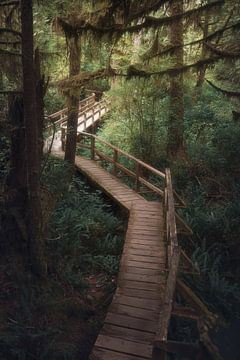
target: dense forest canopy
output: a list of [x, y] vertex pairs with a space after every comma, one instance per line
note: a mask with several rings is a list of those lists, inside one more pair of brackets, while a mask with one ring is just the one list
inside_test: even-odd
[[[123, 244], [125, 216], [85, 179], [75, 173], [75, 156], [79, 154], [77, 127], [78, 123], [79, 101], [94, 93], [97, 100], [106, 100], [110, 108], [96, 132], [101, 138], [160, 170], [170, 167], [175, 190], [186, 200], [187, 208], [177, 211], [194, 232], [190, 239], [179, 236], [182, 245], [201, 274], [199, 278], [183, 275], [185, 281], [220, 319], [230, 326], [239, 315], [240, 288], [239, 283], [240, 190], [239, 186], [240, 168], [239, 154], [240, 120], [240, 3], [234, 0], [51, 0], [0, 0], [0, 203], [0, 248], [3, 255], [0, 264], [3, 294], [0, 298], [3, 319], [0, 334], [0, 354], [3, 359], [67, 359], [88, 358], [104, 313], [113, 293]], [[49, 127], [53, 126], [50, 115], [66, 107], [67, 120], [64, 162], [43, 151]], [[99, 291], [97, 300], [91, 293], [93, 281], [104, 282], [104, 291]], [[188, 339], [190, 329], [177, 323], [173, 327], [175, 332]], [[71, 326], [71, 320], [76, 334], [66, 341], [66, 346], [60, 346]], [[57, 310], [52, 314], [52, 304], [57, 304]], [[73, 319], [80, 319], [79, 329]], [[81, 345], [76, 346], [78, 335]], [[9, 300], [12, 310], [6, 305]], [[55, 125], [54, 134], [59, 130]]]

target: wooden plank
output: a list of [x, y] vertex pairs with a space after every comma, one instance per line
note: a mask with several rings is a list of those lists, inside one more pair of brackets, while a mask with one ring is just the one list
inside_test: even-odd
[[[123, 294], [130, 297], [138, 297], [139, 299], [143, 299], [160, 300], [163, 296], [163, 294], [161, 294], [160, 290], [158, 294], [156, 291], [147, 290], [143, 290], [128, 288], [123, 288], [121, 292], [121, 294]], [[161, 290], [164, 291], [164, 289]]]
[[[157, 293], [158, 293], [160, 286], [161, 283], [157, 284], [139, 281], [136, 281], [124, 279], [119, 278], [118, 281], [119, 290], [120, 292], [120, 288], [122, 292], [125, 288], [127, 290], [128, 288], [131, 289], [143, 290], [150, 291]], [[162, 280], [162, 284], [164, 284], [164, 280], [162, 277], [161, 282]]]
[[138, 308], [136, 307], [123, 304], [121, 304], [113, 302], [110, 306], [109, 311], [113, 313], [125, 315], [131, 317], [142, 319], [149, 320], [156, 322], [158, 317], [156, 313], [156, 311], [152, 310], [142, 309], [144, 308]]
[[[127, 265], [132, 267], [144, 269], [150, 269], [161, 270], [162, 268], [162, 264], [158, 263], [160, 264], [150, 263], [143, 263], [135, 261], [129, 261], [128, 259]], [[124, 261], [122, 265], [124, 266], [125, 262], [124, 264]]]
[[144, 357], [129, 355], [130, 354], [125, 354], [109, 350], [99, 348], [95, 347], [93, 353], [93, 357], [90, 357], [89, 360], [132, 360], [145, 359]]
[[155, 310], [159, 309], [160, 304], [159, 300], [143, 299], [136, 297], [132, 297], [124, 295], [115, 295], [113, 301], [115, 303], [123, 304], [125, 305], [132, 306], [144, 309], [148, 309]]
[[145, 343], [150, 344], [153, 340], [154, 335], [150, 333], [127, 328], [120, 327], [114, 325], [104, 324], [104, 325], [101, 331], [102, 334], [110, 336], [124, 339], [129, 340], [138, 341], [142, 343]]
[[156, 326], [156, 322], [137, 318], [109, 312], [108, 313], [105, 319], [105, 323], [119, 326], [133, 329], [138, 330], [144, 330], [144, 332], [155, 333]]
[[149, 275], [137, 274], [127, 273], [124, 272], [119, 274], [119, 278], [128, 280], [137, 281], [147, 282], [151, 283], [158, 284], [160, 280], [160, 275], [154, 275], [156, 276]]
[[160, 258], [163, 253], [163, 251], [161, 252], [158, 248], [158, 251], [148, 251], [148, 250], [132, 248], [130, 245], [129, 247], [127, 242], [125, 245], [125, 249], [124, 253], [128, 254], [133, 255], [141, 256], [154, 257], [158, 259], [158, 263], [161, 264], [159, 263], [163, 264], [164, 263], [164, 259], [163, 256], [161, 261], [160, 262]]
[[134, 255], [128, 254], [127, 256], [126, 254], [126, 259], [133, 260], [131, 261], [136, 261], [146, 263], [144, 262], [149, 263], [154, 263], [158, 264], [159, 262], [159, 258], [157, 257], [144, 256], [138, 255]]
[[152, 237], [159, 239], [160, 235], [155, 229], [148, 228], [142, 229], [135, 227], [133, 228], [128, 228], [128, 231], [132, 234], [137, 235], [141, 235], [145, 236]]
[[142, 250], [159, 251], [160, 250], [160, 246], [159, 245], [161, 244], [156, 245], [142, 244], [137, 245], [135, 244], [131, 244], [129, 241], [128, 248], [129, 248], [141, 250]]
[[121, 272], [125, 273], [138, 274], [148, 275], [150, 276], [161, 275], [161, 272], [158, 268], [157, 270], [155, 269], [137, 268], [138, 267], [129, 266], [127, 262], [125, 263], [121, 263]]
[[159, 243], [160, 243], [161, 240], [160, 235], [161, 234], [157, 235], [151, 235], [143, 234], [132, 232], [128, 233], [128, 236], [132, 236], [130, 237], [134, 239], [138, 238], [136, 239], [141, 239], [146, 240], [146, 244], [149, 242], [147, 241], [152, 241], [154, 240]]
[[145, 239], [140, 239], [137, 237], [131, 238], [127, 233], [125, 243], [130, 242], [128, 243], [135, 244], [140, 244], [145, 245], [147, 244], [152, 245], [156, 245], [156, 247], [159, 243], [159, 241], [155, 240], [148, 240], [147, 243]]

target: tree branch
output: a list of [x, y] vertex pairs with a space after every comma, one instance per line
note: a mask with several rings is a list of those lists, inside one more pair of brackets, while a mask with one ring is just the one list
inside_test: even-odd
[[11, 1], [6, 1], [0, 2], [0, 6], [6, 6], [19, 5], [19, 0], [13, 0]]
[[16, 56], [21, 57], [21, 53], [13, 52], [8, 50], [0, 49], [0, 53], [4, 54], [5, 55], [12, 56]]
[[[227, 27], [222, 27], [224, 28], [219, 29], [205, 37], [185, 44], [183, 46], [185, 47], [194, 45], [211, 40], [218, 36], [223, 34], [224, 32], [228, 30], [233, 29], [240, 27], [240, 21]], [[182, 46], [180, 45], [176, 45], [174, 46], [170, 46], [150, 56], [144, 56], [143, 54], [144, 60], [148, 60], [153, 59], [153, 58], [162, 56], [167, 55], [172, 53], [176, 50]]]
[[210, 80], [205, 79], [206, 82], [216, 90], [219, 91], [228, 96], [236, 97], [240, 97], [240, 92], [236, 91], [232, 91], [224, 89], [221, 88], [212, 83]]
[[[123, 76], [128, 78], [129, 79], [133, 77], [143, 77], [148, 78], [152, 76], [168, 75], [172, 76], [176, 76], [180, 74], [184, 73], [193, 68], [197, 68], [198, 69], [206, 65], [211, 65], [222, 59], [222, 57], [218, 56], [217, 56], [209, 58], [201, 59], [194, 63], [175, 68], [170, 68], [168, 69], [155, 72], [147, 72], [143, 70], [140, 70], [136, 68], [132, 65], [128, 68], [128, 70], [127, 74], [114, 74], [117, 76]], [[238, 58], [240, 58], [240, 54], [238, 54]]]
[[213, 2], [199, 7], [195, 9], [192, 9], [180, 14], [173, 16], [157, 18], [149, 16], [145, 17], [145, 20], [141, 23], [136, 25], [128, 26], [121, 24], [116, 24], [112, 26], [102, 27], [98, 25], [94, 25], [82, 19], [81, 19], [79, 24], [73, 25], [66, 21], [62, 19], [58, 18], [58, 22], [61, 27], [66, 34], [73, 35], [77, 33], [81, 34], [83, 32], [91, 31], [97, 35], [112, 34], [116, 34], [121, 35], [125, 33], [134, 33], [139, 31], [145, 28], [156, 28], [165, 25], [169, 25], [178, 20], [198, 14], [199, 12], [203, 12], [211, 8], [222, 5], [224, 2], [224, 0], [217, 0]]
[[12, 46], [16, 45], [20, 45], [22, 43], [19, 41], [4, 41], [0, 40], [0, 45], [14, 45]]
[[225, 58], [230, 58], [234, 59], [236, 56], [239, 57], [239, 53], [224, 51], [226, 50], [221, 50], [216, 48], [212, 45], [208, 43], [204, 43], [206, 47], [210, 50], [215, 54]]
[[10, 33], [17, 36], [22, 37], [22, 34], [19, 32], [11, 29], [5, 28], [0, 28], [0, 34], [5, 33]]

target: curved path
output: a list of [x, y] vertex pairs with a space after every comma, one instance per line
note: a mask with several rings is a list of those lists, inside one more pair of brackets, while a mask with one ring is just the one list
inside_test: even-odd
[[[109, 196], [129, 212], [129, 221], [121, 260], [116, 293], [110, 306], [101, 331], [94, 346], [92, 357], [94, 359], [115, 360], [152, 359], [152, 348], [158, 324], [160, 310], [163, 303], [164, 291], [166, 283], [165, 248], [163, 238], [163, 224], [162, 203], [146, 201], [143, 197], [123, 183], [117, 178], [105, 170], [95, 161], [78, 156], [76, 156], [76, 167]], [[59, 151], [54, 154], [63, 157], [63, 152]]]

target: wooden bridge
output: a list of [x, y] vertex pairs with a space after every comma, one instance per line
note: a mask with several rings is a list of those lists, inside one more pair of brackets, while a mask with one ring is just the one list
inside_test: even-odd
[[[167, 353], [180, 353], [187, 359], [195, 359], [199, 351], [203, 351], [199, 344], [188, 344], [168, 339], [169, 325], [172, 316], [179, 316], [197, 322], [202, 345], [213, 354], [218, 354], [216, 347], [211, 341], [206, 330], [216, 319], [200, 300], [178, 276], [181, 272], [196, 273], [194, 266], [189, 258], [179, 245], [178, 240], [178, 234], [191, 235], [191, 230], [177, 214], [176, 207], [186, 206], [183, 201], [172, 188], [171, 174], [169, 168], [162, 172], [134, 157], [94, 135], [83, 131], [89, 129], [88, 122], [90, 111], [91, 115], [90, 125], [94, 125], [94, 118], [96, 110], [101, 118], [101, 103], [92, 103], [88, 104], [84, 103], [80, 104], [79, 127], [82, 139], [88, 139], [87, 144], [80, 142], [79, 147], [84, 149], [84, 153], [89, 152], [89, 157], [77, 156], [75, 161], [77, 169], [84, 174], [116, 202], [128, 211], [129, 219], [118, 277], [116, 292], [107, 314], [102, 328], [98, 336], [90, 359], [111, 360], [164, 359]], [[61, 137], [53, 141], [52, 151], [55, 156], [63, 157], [62, 143], [65, 129], [66, 114], [65, 117], [56, 120], [57, 124], [61, 126]], [[176, 303], [175, 297], [177, 291], [188, 306], [183, 306]], [[156, 201], [148, 201], [144, 195], [150, 192], [155, 193]], [[131, 186], [125, 184], [123, 175], [133, 180]], [[64, 115], [60, 111], [55, 117]]]
[[[95, 128], [102, 117], [108, 110], [108, 106], [106, 100], [99, 101], [95, 101], [95, 95], [93, 92], [89, 97], [79, 102], [78, 125], [77, 131], [80, 133], [83, 131], [88, 131]], [[65, 108], [47, 117], [48, 123], [46, 130], [47, 138], [45, 142], [44, 149], [46, 152], [51, 146], [51, 150], [57, 151], [61, 148], [64, 149], [66, 134], [67, 124], [68, 110], [69, 109]]]

